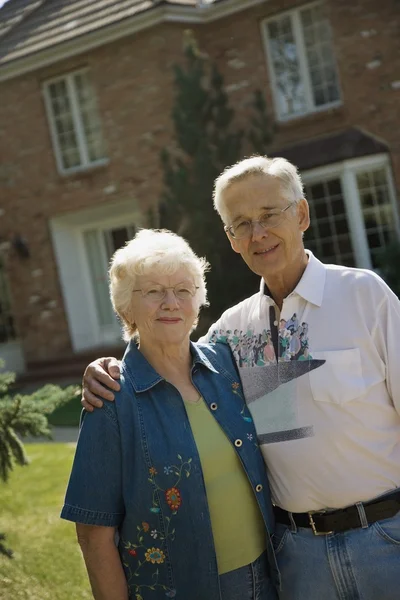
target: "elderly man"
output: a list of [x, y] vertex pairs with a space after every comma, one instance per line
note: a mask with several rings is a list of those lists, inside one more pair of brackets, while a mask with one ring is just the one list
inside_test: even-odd
[[[400, 590], [400, 301], [374, 272], [334, 265], [324, 265], [304, 248], [303, 235], [309, 225], [309, 212], [300, 177], [295, 167], [282, 158], [252, 157], [226, 169], [215, 183], [214, 204], [223, 221], [232, 249], [241, 255], [251, 270], [262, 277], [259, 292], [226, 311], [208, 333], [206, 339], [230, 343], [236, 357], [240, 355], [240, 372], [248, 404], [257, 430], [259, 445], [267, 465], [275, 508], [276, 528], [274, 543], [282, 579], [281, 599], [289, 600], [398, 600]], [[95, 395], [109, 396], [96, 379], [115, 389], [116, 384], [103, 370], [103, 366], [116, 376], [118, 364], [103, 358], [89, 366], [84, 377], [84, 403], [99, 404]], [[269, 336], [274, 350], [275, 362], [259, 351], [254, 362], [254, 346]]]

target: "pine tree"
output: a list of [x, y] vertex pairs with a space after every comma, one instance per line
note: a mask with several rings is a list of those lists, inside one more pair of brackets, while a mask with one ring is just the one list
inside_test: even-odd
[[[30, 395], [12, 394], [11, 389], [15, 381], [15, 374], [7, 372], [0, 372], [0, 480], [6, 483], [15, 465], [25, 466], [29, 463], [21, 438], [28, 436], [36, 437], [41, 436], [52, 438], [48, 423], [47, 416], [54, 411], [56, 407], [69, 401], [78, 391], [76, 387], [70, 386], [64, 389], [50, 384], [46, 385]], [[0, 534], [0, 554], [12, 557], [12, 552], [4, 544], [4, 534]], [[0, 368], [4, 367], [2, 361], [0, 361]]]
[[212, 193], [214, 180], [224, 168], [243, 158], [243, 147], [250, 153], [264, 153], [272, 138], [273, 130], [264, 98], [260, 91], [255, 91], [252, 110], [253, 114], [246, 133], [235, 124], [235, 111], [230, 106], [222, 75], [216, 66], [198, 48], [195, 40], [190, 32], [186, 32], [184, 55], [186, 64], [174, 66], [175, 100], [172, 112], [176, 147], [173, 153], [164, 148], [161, 155], [164, 177], [164, 190], [159, 207], [159, 226], [173, 230], [186, 238], [197, 253], [207, 257], [212, 267], [207, 279], [208, 283], [210, 306], [200, 328], [204, 330], [227, 307], [246, 297], [257, 289], [258, 281], [239, 256], [232, 252], [221, 223], [212, 205]]

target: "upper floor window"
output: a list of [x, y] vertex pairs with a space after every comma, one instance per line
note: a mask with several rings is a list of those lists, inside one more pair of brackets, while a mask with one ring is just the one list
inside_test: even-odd
[[303, 8], [297, 9], [263, 22], [267, 53], [278, 120], [285, 120], [340, 104], [340, 94], [337, 71], [331, 38], [330, 25], [324, 4], [315, 4]]
[[45, 99], [53, 142], [58, 168], [61, 173], [66, 173], [87, 168], [105, 162], [105, 151], [95, 94], [90, 82], [87, 70], [71, 73], [46, 82], [44, 86]]

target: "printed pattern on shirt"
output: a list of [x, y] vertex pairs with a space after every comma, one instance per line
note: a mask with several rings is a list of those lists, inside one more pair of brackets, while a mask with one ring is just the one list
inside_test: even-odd
[[210, 342], [220, 342], [229, 344], [239, 369], [246, 400], [257, 429], [259, 445], [295, 440], [314, 436], [313, 425], [300, 423], [296, 402], [295, 380], [300, 377], [323, 365], [325, 361], [311, 358], [308, 323], [299, 321], [296, 312], [287, 320], [281, 319], [278, 326], [278, 360], [272, 341], [271, 330], [265, 328], [260, 332], [250, 327], [245, 331], [237, 329], [231, 330], [214, 330], [210, 338]]
[[[209, 342], [220, 342], [229, 344], [239, 367], [250, 367], [270, 365], [277, 362], [270, 329], [264, 329], [258, 333], [251, 328], [246, 331], [238, 330], [213, 330]], [[279, 323], [279, 361], [291, 361], [296, 360], [303, 361], [312, 359], [309, 349], [308, 326], [306, 322], [300, 323], [295, 312], [289, 320], [281, 319]]]

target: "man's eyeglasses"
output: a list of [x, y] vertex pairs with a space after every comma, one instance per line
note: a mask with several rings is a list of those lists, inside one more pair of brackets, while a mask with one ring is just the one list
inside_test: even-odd
[[223, 227], [234, 239], [244, 239], [252, 236], [254, 223], [258, 223], [263, 229], [268, 230], [276, 227], [284, 220], [284, 214], [294, 203], [290, 203], [283, 209], [277, 209], [271, 210], [262, 214], [258, 220], [244, 220], [232, 225]]
[[141, 292], [143, 298], [150, 301], [157, 302], [163, 301], [169, 289], [173, 290], [173, 292], [176, 298], [182, 300], [187, 300], [195, 296], [196, 292], [200, 287], [190, 283], [180, 283], [174, 286], [167, 287], [157, 284], [153, 284], [145, 288], [141, 289], [132, 290], [132, 292]]

